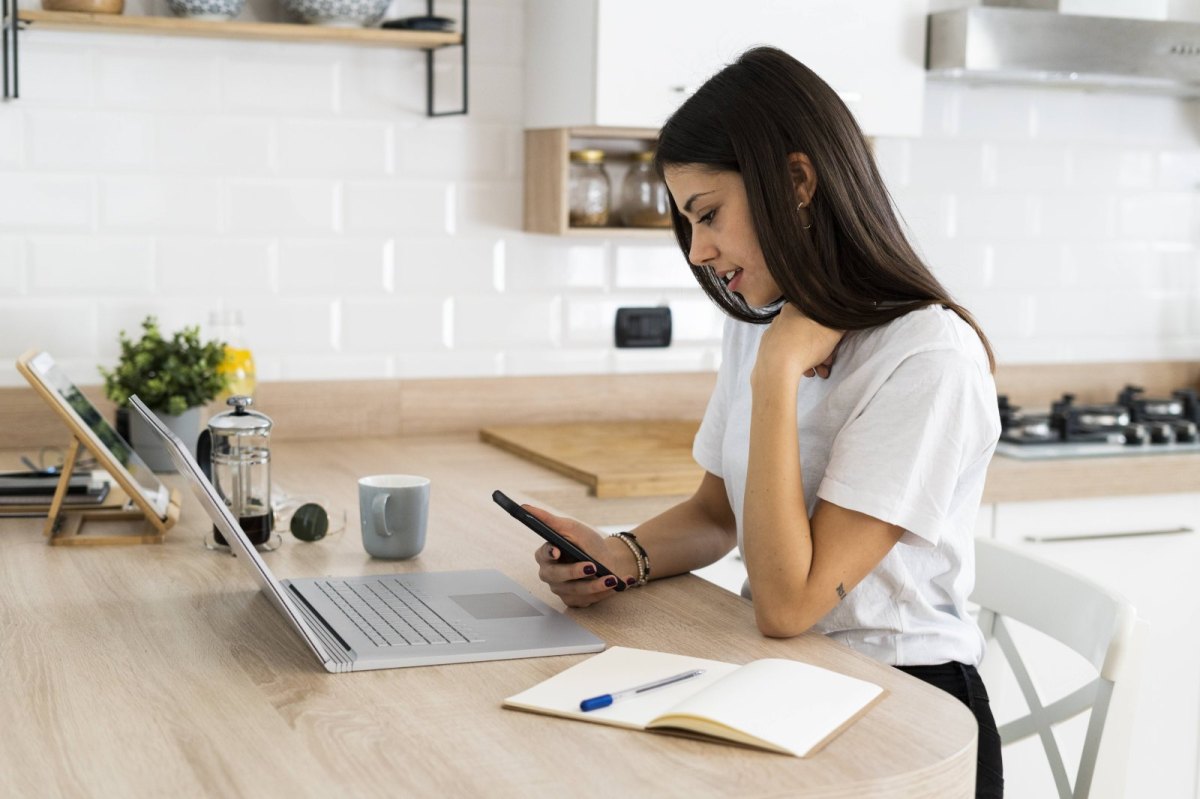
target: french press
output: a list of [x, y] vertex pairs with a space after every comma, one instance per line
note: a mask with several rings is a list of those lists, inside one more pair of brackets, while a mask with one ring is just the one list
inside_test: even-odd
[[[198, 458], [219, 494], [239, 521], [250, 542], [260, 549], [273, 549], [279, 545], [279, 536], [273, 536], [274, 522], [271, 501], [270, 454], [269, 440], [273, 421], [262, 413], [248, 409], [253, 402], [249, 396], [236, 395], [226, 401], [234, 409], [216, 415], [210, 419], [207, 429], [198, 444]], [[212, 548], [226, 548], [228, 544], [222, 534], [214, 527], [212, 531]], [[210, 455], [206, 463], [203, 455], [207, 444]]]

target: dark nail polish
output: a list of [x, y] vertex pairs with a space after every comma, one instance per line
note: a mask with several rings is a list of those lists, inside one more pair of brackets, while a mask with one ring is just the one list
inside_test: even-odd
[[627, 578], [626, 582], [628, 586], [634, 586], [637, 582], [637, 578], [632, 577], [628, 577], [630, 578]]
[[594, 575], [596, 572], [594, 565], [588, 564], [583, 567], [584, 574], [589, 575]]
[[617, 583], [617, 578], [610, 576], [606, 577], [604, 583], [606, 587], [612, 588], [616, 587]]

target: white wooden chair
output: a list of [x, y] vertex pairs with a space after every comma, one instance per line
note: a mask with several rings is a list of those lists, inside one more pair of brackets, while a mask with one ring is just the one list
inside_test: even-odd
[[[1029, 714], [999, 726], [1001, 741], [1005, 745], [1036, 735], [1040, 736], [1061, 799], [1123, 797], [1146, 624], [1127, 599], [1084, 576], [1013, 547], [988, 539], [976, 539], [976, 584], [970, 600], [980, 606], [979, 623], [991, 646], [998, 644], [1026, 701]], [[1004, 620], [1011, 619], [1039, 631], [1065, 645], [1089, 661], [1099, 674], [1092, 682], [1044, 706]], [[1052, 727], [1091, 708], [1091, 713], [1073, 789]]]

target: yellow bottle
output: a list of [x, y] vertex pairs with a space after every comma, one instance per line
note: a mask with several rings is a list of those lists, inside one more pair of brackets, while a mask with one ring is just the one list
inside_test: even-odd
[[225, 391], [218, 397], [218, 401], [223, 402], [230, 396], [240, 395], [253, 397], [256, 387], [256, 376], [254, 360], [251, 351], [244, 347], [237, 347], [231, 344], [227, 344], [225, 350], [225, 357], [218, 370], [220, 373], [229, 376]]
[[229, 397], [238, 395], [253, 397], [256, 389], [256, 371], [252, 352], [245, 344], [242, 338], [243, 321], [241, 311], [237, 310], [225, 310], [211, 313], [210, 320], [214, 335], [226, 343], [224, 359], [218, 368], [218, 372], [227, 376], [228, 381], [225, 390], [215, 399], [219, 403], [224, 403]]

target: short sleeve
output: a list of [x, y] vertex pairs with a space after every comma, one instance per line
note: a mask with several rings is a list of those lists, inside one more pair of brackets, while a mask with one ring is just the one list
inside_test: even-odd
[[829, 463], [817, 493], [820, 498], [906, 529], [902, 542], [925, 547], [937, 544], [952, 513], [957, 488], [964, 469], [989, 450], [999, 426], [994, 393], [979, 365], [961, 352], [947, 349], [920, 352], [903, 359], [859, 412], [835, 436]]
[[723, 458], [723, 446], [734, 385], [739, 367], [734, 340], [735, 330], [733, 320], [726, 319], [722, 343], [722, 361], [719, 367], [715, 386], [693, 444], [693, 459], [708, 472], [719, 477], [724, 477]]

